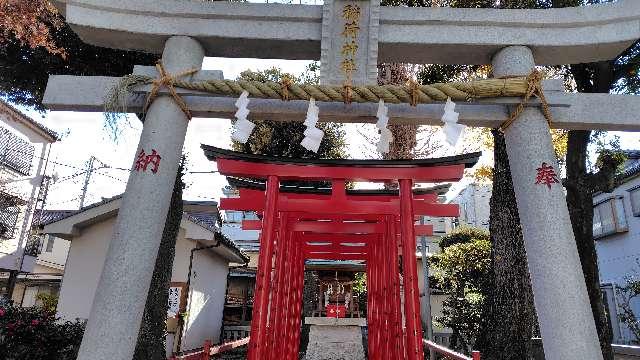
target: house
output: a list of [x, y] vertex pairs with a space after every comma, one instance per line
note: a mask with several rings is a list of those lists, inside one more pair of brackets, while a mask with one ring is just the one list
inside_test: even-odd
[[0, 295], [8, 297], [13, 293], [19, 274], [33, 273], [36, 269], [36, 258], [42, 245], [38, 236], [34, 236], [31, 230], [35, 210], [43, 205], [49, 178], [44, 176], [51, 145], [59, 139], [55, 133], [22, 113], [7, 103], [0, 100]]
[[[167, 353], [189, 350], [200, 347], [207, 338], [217, 344], [220, 339], [225, 292], [230, 263], [245, 264], [249, 258], [220, 232], [220, 220], [216, 202], [194, 202], [184, 201], [184, 211], [176, 244], [176, 251], [173, 265], [168, 312]], [[121, 195], [89, 206], [45, 225], [41, 233], [70, 241], [69, 253], [66, 262], [56, 314], [63, 319], [87, 319], [89, 315], [113, 231], [121, 201]]]
[[[619, 321], [618, 316], [620, 312], [620, 297], [619, 288], [625, 285], [627, 278], [640, 280], [640, 150], [624, 151], [627, 158], [621, 174], [618, 178], [618, 186], [610, 193], [598, 193], [593, 197], [594, 211], [594, 217], [593, 228], [598, 257], [598, 263], [604, 299], [609, 314], [614, 343], [625, 344], [638, 341], [627, 327]], [[635, 315], [640, 317], [640, 301], [636, 301], [632, 305]]]
[[[221, 232], [235, 243], [250, 259], [246, 266], [234, 266], [229, 273], [228, 283], [223, 318], [225, 340], [235, 340], [248, 336], [253, 308], [253, 298], [259, 251], [259, 239], [260, 231], [242, 229], [243, 220], [257, 220], [258, 218], [255, 212], [226, 210], [224, 214], [224, 219], [222, 223]], [[235, 198], [239, 197], [237, 188], [233, 186], [225, 186], [222, 190], [225, 198]]]
[[65, 265], [70, 245], [70, 241], [50, 235], [46, 235], [39, 233], [42, 228], [41, 224], [46, 224], [70, 215], [76, 210], [44, 210], [36, 209], [34, 213], [31, 231], [37, 244], [39, 242], [39, 249], [32, 272], [19, 275], [12, 296], [14, 304], [24, 307], [38, 305], [42, 305], [44, 299], [41, 296], [45, 295], [51, 299], [56, 299], [59, 295], [60, 286], [64, 272]]
[[460, 215], [455, 222], [455, 226], [463, 225], [480, 228], [489, 229], [490, 203], [492, 188], [490, 184], [471, 183], [463, 189], [453, 198], [448, 202], [459, 204], [460, 210]]

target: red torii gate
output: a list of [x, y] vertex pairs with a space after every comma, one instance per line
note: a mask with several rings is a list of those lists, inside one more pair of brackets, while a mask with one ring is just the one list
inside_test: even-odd
[[[245, 154], [202, 145], [206, 157], [217, 162], [219, 174], [236, 177], [266, 180], [265, 190], [240, 188], [240, 198], [222, 199], [220, 205], [222, 210], [242, 210], [263, 213], [262, 220], [243, 223], [245, 229], [261, 229], [260, 246], [248, 360], [278, 359], [293, 360], [298, 358], [305, 259], [337, 260], [366, 260], [367, 284], [367, 322], [369, 331], [368, 352], [370, 359], [423, 359], [422, 333], [415, 254], [417, 235], [432, 235], [432, 227], [414, 224], [416, 215], [458, 216], [457, 205], [436, 203], [436, 194], [413, 195], [413, 182], [447, 182], [461, 180], [465, 167], [472, 167], [477, 161], [481, 153], [434, 159], [412, 160], [317, 160], [291, 159]], [[348, 194], [345, 188], [346, 181], [399, 182], [399, 194]], [[328, 181], [332, 184], [330, 193], [297, 193], [280, 191], [280, 180]]]

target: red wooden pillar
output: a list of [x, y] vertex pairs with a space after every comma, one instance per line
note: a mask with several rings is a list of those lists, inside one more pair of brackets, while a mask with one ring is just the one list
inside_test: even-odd
[[275, 223], [278, 208], [277, 204], [279, 188], [279, 181], [278, 177], [273, 175], [268, 177], [266, 185], [266, 195], [264, 216], [260, 238], [260, 252], [258, 262], [258, 269], [254, 294], [254, 305], [252, 317], [250, 342], [248, 352], [248, 360], [262, 360], [265, 355], [265, 344], [270, 291]]
[[289, 254], [288, 247], [288, 243], [289, 235], [287, 231], [287, 220], [286, 216], [280, 216], [280, 221], [278, 229], [278, 234], [276, 252], [276, 272], [274, 278], [274, 287], [273, 296], [271, 302], [268, 339], [269, 337], [268, 355], [270, 359], [277, 359], [275, 353], [278, 347], [282, 331], [281, 327], [282, 323], [283, 309], [282, 302], [285, 295], [285, 269], [287, 258]]
[[409, 360], [423, 359], [422, 332], [420, 317], [420, 310], [417, 278], [416, 247], [416, 240], [414, 230], [412, 180], [408, 179], [400, 179], [400, 218], [401, 234], [403, 249], [403, 266], [404, 274], [405, 312], [408, 336], [407, 343], [407, 356]]
[[304, 270], [305, 258], [303, 249], [302, 245], [298, 247], [300, 256], [297, 262], [298, 267], [297, 280], [297, 291], [295, 295], [294, 312], [295, 315], [294, 320], [294, 324], [293, 353], [293, 359], [297, 360], [298, 358], [301, 334], [302, 312], [303, 307], [302, 305], [304, 285]]
[[376, 248], [375, 243], [372, 243], [370, 257], [371, 263], [370, 268], [370, 274], [367, 275], [371, 277], [370, 282], [370, 287], [367, 288], [368, 294], [371, 300], [368, 310], [370, 313], [370, 320], [368, 324], [368, 336], [371, 350], [368, 355], [369, 359], [375, 360], [377, 353], [378, 355], [377, 340], [377, 333], [378, 329], [377, 318], [377, 264], [378, 260], [376, 254]]
[[397, 359], [405, 359], [405, 354], [404, 350], [405, 336], [403, 331], [402, 310], [401, 301], [399, 259], [398, 256], [398, 242], [395, 217], [390, 215], [387, 219], [388, 233], [387, 232], [388, 238], [391, 248], [392, 272], [393, 309], [393, 316], [395, 336], [396, 352]]
[[291, 333], [289, 323], [291, 319], [291, 312], [289, 311], [291, 304], [292, 282], [294, 274], [294, 270], [293, 266], [295, 263], [294, 259], [296, 255], [296, 247], [298, 244], [295, 234], [291, 233], [289, 235], [288, 247], [289, 248], [285, 265], [285, 280], [283, 296], [280, 300], [280, 305], [282, 309], [279, 330], [280, 328], [280, 333], [276, 335], [279, 337], [278, 350], [278, 358], [288, 359], [288, 355], [286, 347], [288, 343], [290, 334]]
[[382, 306], [382, 298], [381, 294], [382, 282], [382, 262], [380, 250], [380, 243], [375, 240], [374, 251], [375, 258], [374, 267], [374, 309], [375, 324], [374, 343], [374, 349], [373, 360], [379, 360], [383, 354], [381, 350], [381, 340], [383, 328], [382, 323], [382, 314], [381, 310]]
[[372, 243], [369, 249], [368, 256], [366, 263], [366, 276], [367, 300], [367, 308], [366, 312], [367, 322], [368, 339], [367, 344], [367, 352], [369, 357], [372, 357], [373, 350], [371, 337], [375, 326], [373, 323], [373, 317], [372, 300], [373, 296], [372, 281], [372, 269], [374, 260], [373, 253], [373, 245]]
[[299, 263], [304, 262], [303, 247], [303, 242], [297, 239], [292, 262], [291, 290], [289, 294], [289, 305], [286, 307], [289, 314], [287, 321], [288, 332], [286, 341], [283, 345], [285, 349], [285, 360], [293, 360], [298, 358], [296, 351], [298, 348], [295, 343], [298, 338], [299, 326], [297, 328], [300, 313], [299, 312], [301, 288], [300, 274], [302, 269]]
[[383, 333], [383, 354], [393, 354], [393, 338], [391, 330], [392, 330], [391, 301], [393, 296], [391, 290], [391, 267], [390, 246], [389, 241], [385, 241], [387, 236], [382, 235], [379, 240], [381, 244], [383, 271], [384, 276], [383, 287]]

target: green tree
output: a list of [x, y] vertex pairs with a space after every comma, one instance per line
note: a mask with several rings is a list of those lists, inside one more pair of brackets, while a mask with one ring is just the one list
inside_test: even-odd
[[[248, 153], [297, 158], [308, 158], [312, 159], [327, 158], [346, 158], [343, 124], [318, 122], [317, 127], [325, 133], [318, 152], [314, 153], [303, 148], [300, 144], [304, 136], [305, 125], [301, 122], [257, 120], [251, 120], [257, 125], [248, 141], [244, 144], [233, 142], [234, 150]], [[297, 83], [314, 84], [318, 83], [319, 78], [317, 74], [319, 67], [318, 63], [311, 63], [303, 74], [298, 77], [285, 73], [278, 67], [256, 72], [248, 70], [241, 73], [239, 79], [247, 80], [281, 82], [285, 76]]]
[[443, 304], [443, 316], [436, 319], [440, 324], [453, 330], [450, 344], [452, 348], [470, 354], [479, 335], [481, 320], [485, 300], [492, 282], [488, 281], [491, 263], [490, 255], [491, 245], [488, 232], [482, 229], [462, 227], [443, 237], [440, 244], [442, 252], [433, 256], [431, 260], [434, 271], [434, 277], [444, 292], [448, 295]]
[[640, 298], [640, 281], [631, 277], [627, 277], [625, 286], [618, 288], [620, 313], [618, 315], [619, 319], [627, 326], [632, 333], [635, 339], [635, 344], [640, 343], [640, 321], [633, 310], [632, 303], [633, 302]]
[[[94, 75], [111, 76], [120, 76], [131, 73], [134, 65], [151, 65], [158, 59], [157, 55], [138, 52], [117, 50], [89, 45], [83, 42], [57, 12], [53, 6], [37, 5], [47, 0], [35, 0], [27, 8], [43, 8], [33, 15], [23, 16], [31, 23], [15, 25], [18, 27], [31, 27], [47, 29], [44, 40], [38, 42], [26, 41], [21, 32], [0, 30], [0, 50], [0, 95], [13, 103], [28, 106], [44, 112], [42, 100], [49, 74], [90, 76]], [[9, 17], [20, 17], [22, 13], [7, 12]], [[3, 1], [0, 11], [4, 10], [5, 5]], [[10, 21], [9, 25], [16, 23]], [[34, 37], [28, 37], [30, 41]]]

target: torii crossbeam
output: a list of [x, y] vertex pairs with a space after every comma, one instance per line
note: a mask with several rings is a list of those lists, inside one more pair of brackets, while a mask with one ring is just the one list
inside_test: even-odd
[[[376, 63], [386, 61], [453, 64], [492, 64], [494, 78], [526, 77], [536, 65], [579, 63], [613, 59], [640, 37], [640, 1], [628, 0], [588, 7], [538, 10], [465, 9], [382, 7], [378, 0], [325, 0], [323, 6], [156, 0], [64, 0], [55, 2], [74, 30], [88, 43], [123, 49], [141, 49], [158, 53], [162, 51], [162, 62], [170, 75], [201, 68], [204, 55], [290, 59], [321, 59], [321, 83], [335, 86], [376, 84]], [[640, 98], [633, 96], [601, 94], [566, 94], [556, 81], [544, 84], [553, 120], [549, 125], [534, 101], [504, 133], [544, 349], [548, 360], [601, 360], [602, 357], [562, 186], [553, 180], [559, 170], [549, 132], [549, 128], [640, 131]], [[188, 118], [172, 98], [163, 92], [149, 107], [132, 171], [78, 357], [82, 360], [130, 360], [132, 356], [184, 140]], [[43, 101], [53, 110], [102, 111], [105, 95], [119, 78], [51, 76]], [[497, 128], [521, 99], [499, 98], [458, 105], [461, 124]], [[251, 115], [268, 120], [302, 121], [307, 107], [304, 101], [253, 99], [250, 104]], [[195, 116], [232, 117], [234, 99], [181, 90], [186, 105]], [[320, 121], [373, 122], [375, 104], [320, 103]], [[413, 107], [406, 105], [388, 106], [391, 122], [439, 125], [444, 104], [424, 104]], [[140, 111], [150, 87], [141, 86], [125, 99], [130, 111]], [[135, 164], [149, 160], [152, 155], [163, 162], [155, 173]], [[222, 79], [221, 72], [200, 71], [187, 79]], [[153, 69], [136, 68], [135, 72], [157, 75]], [[141, 222], [147, 224], [144, 231], [138, 227]]]
[[[366, 260], [368, 292], [367, 322], [369, 330], [368, 354], [370, 359], [423, 359], [422, 336], [415, 255], [417, 231], [422, 235], [430, 235], [433, 228], [421, 226], [416, 230], [414, 219], [416, 215], [429, 215], [458, 216], [458, 205], [436, 203], [437, 197], [432, 194], [414, 195], [412, 188], [414, 182], [426, 182], [457, 181], [461, 179], [465, 168], [473, 166], [478, 160], [480, 153], [438, 159], [386, 161], [370, 160], [318, 160], [314, 161], [242, 154], [209, 146], [201, 145], [207, 158], [217, 163], [218, 171], [223, 175], [266, 180], [266, 191], [240, 188], [240, 198], [222, 199], [220, 206], [223, 210], [249, 210], [263, 213], [263, 221], [247, 223], [247, 227], [261, 229], [260, 248], [248, 359], [296, 359], [299, 346], [301, 283], [305, 259], [340, 260]], [[346, 194], [346, 181], [399, 181], [399, 195], [375, 194]], [[280, 192], [280, 180], [310, 181], [329, 181], [332, 185], [330, 194]], [[283, 354], [276, 346], [283, 341], [285, 345]], [[283, 301], [288, 301], [289, 311], [283, 311]], [[401, 292], [404, 299], [404, 309], [401, 309]]]

